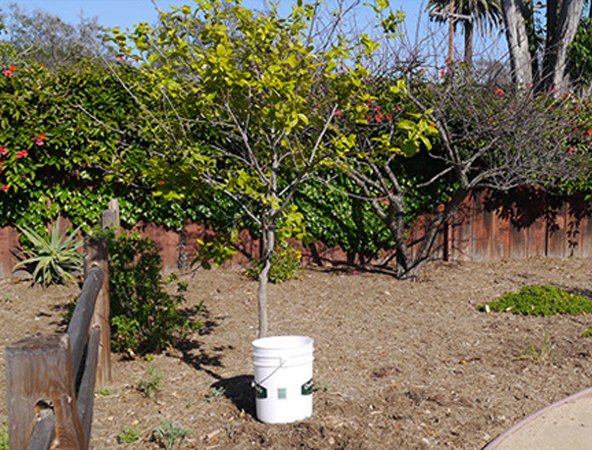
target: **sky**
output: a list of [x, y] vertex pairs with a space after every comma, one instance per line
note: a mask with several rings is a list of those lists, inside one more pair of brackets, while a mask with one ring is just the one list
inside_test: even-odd
[[[107, 27], [118, 27], [124, 29], [143, 21], [152, 23], [156, 20], [157, 14], [152, 0], [0, 0], [0, 4], [3, 8], [10, 3], [16, 3], [22, 8], [26, 10], [42, 9], [61, 18], [66, 22], [77, 23], [81, 16], [87, 18], [97, 18], [99, 23]], [[430, 23], [425, 12], [425, 6], [428, 0], [391, 0], [391, 8], [400, 9], [406, 13], [405, 32], [404, 40], [408, 46], [412, 46], [428, 35], [436, 34], [444, 47], [441, 46], [433, 51], [441, 54], [447, 52], [445, 46], [447, 29], [446, 25]], [[478, 36], [475, 45], [476, 49], [487, 53], [486, 57], [498, 59], [502, 57], [505, 52], [503, 41], [499, 35], [486, 37]], [[171, 4], [179, 6], [185, 4], [192, 4], [192, 0], [154, 0], [160, 9], [167, 10]], [[462, 33], [457, 33], [455, 44], [456, 59], [462, 58]], [[243, 0], [243, 5], [252, 8], [260, 8], [265, 5], [265, 0]], [[281, 0], [282, 6], [286, 11], [295, 0]], [[333, 1], [327, 0], [329, 4]]]

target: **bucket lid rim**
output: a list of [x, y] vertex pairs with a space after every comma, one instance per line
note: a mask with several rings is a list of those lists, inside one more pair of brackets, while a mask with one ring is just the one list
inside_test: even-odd
[[[271, 336], [255, 339], [252, 343], [253, 348], [273, 349], [279, 347], [268, 345], [275, 341], [283, 341], [281, 348], [297, 348], [310, 345], [313, 345], [314, 341], [312, 337], [301, 335], [284, 335], [280, 336]], [[291, 345], [284, 345], [291, 341], [295, 342]]]

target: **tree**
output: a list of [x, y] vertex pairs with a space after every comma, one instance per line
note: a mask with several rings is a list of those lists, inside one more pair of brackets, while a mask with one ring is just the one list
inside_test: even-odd
[[[281, 18], [275, 6], [262, 14], [243, 8], [237, 0], [198, 0], [195, 9], [184, 7], [160, 15], [161, 23], [155, 27], [140, 23], [129, 37], [143, 64], [141, 69], [151, 82], [134, 90], [135, 98], [150, 97], [163, 106], [162, 110], [145, 110], [156, 133], [162, 135], [162, 146], [153, 152], [154, 160], [147, 173], [167, 187], [167, 195], [191, 198], [204, 184], [222, 192], [237, 203], [260, 229], [262, 266], [258, 289], [259, 337], [268, 333], [267, 300], [268, 276], [278, 237], [302, 237], [303, 229], [302, 216], [292, 203], [295, 193], [320, 165], [330, 163], [333, 153], [352, 151], [346, 142], [350, 137], [335, 138], [333, 123], [343, 110], [358, 107], [352, 105], [368, 71], [356, 56], [354, 47], [364, 49], [363, 55], [369, 55], [378, 46], [367, 35], [360, 36], [359, 43], [331, 34], [336, 27], [323, 28], [322, 34], [315, 27], [319, 5], [298, 2], [287, 17]], [[115, 34], [124, 52], [133, 53], [124, 35]]]
[[473, 62], [473, 48], [474, 30], [475, 26], [479, 29], [483, 31], [501, 26], [503, 22], [501, 5], [500, 0], [429, 0], [427, 7], [431, 19], [440, 22], [454, 20], [454, 30], [459, 19], [462, 22], [464, 31], [464, 61], [468, 66], [472, 66]]
[[[536, 19], [533, 2], [529, 0], [502, 0], [505, 27], [513, 73], [514, 81], [527, 88], [532, 86], [534, 82], [540, 80], [542, 88], [566, 91], [569, 85], [569, 78], [566, 70], [567, 64], [568, 49], [576, 34], [583, 7], [583, 0], [548, 0], [546, 7], [546, 21], [542, 64], [538, 65], [538, 46], [534, 41], [538, 38], [533, 30]], [[538, 66], [542, 67], [540, 73], [535, 72]]]
[[[436, 84], [427, 78], [410, 78], [399, 94], [372, 98], [372, 105], [390, 113], [390, 123], [377, 122], [378, 117], [372, 117], [372, 125], [352, 122], [343, 125], [343, 132], [354, 127], [358, 155], [347, 154], [341, 164], [345, 173], [361, 188], [376, 214], [391, 231], [396, 248], [397, 278], [414, 278], [431, 256], [440, 231], [448, 219], [453, 216], [468, 195], [475, 190], [487, 188], [505, 192], [513, 188], [542, 186], [553, 189], [569, 180], [579, 180], [590, 165], [588, 152], [576, 144], [577, 136], [583, 136], [583, 131], [574, 128], [574, 122], [579, 106], [568, 98], [562, 101], [546, 96], [530, 96], [517, 89], [505, 91], [493, 82], [479, 82], [473, 71], [457, 70]], [[375, 133], [383, 129], [397, 134], [410, 130], [409, 138], [419, 131], [423, 151], [418, 152], [413, 145], [410, 152], [389, 153], [380, 150], [380, 142]], [[418, 213], [422, 213], [422, 239], [416, 250], [409, 247], [409, 234]], [[384, 86], [391, 83], [388, 78], [375, 78], [373, 92], [385, 92]], [[406, 119], [415, 117], [419, 126], [410, 126]], [[438, 132], [438, 137], [429, 141], [424, 136]], [[417, 197], [423, 198], [423, 203], [417, 204]], [[402, 163], [401, 155], [409, 156]], [[394, 114], [398, 105], [400, 113]]]
[[10, 63], [19, 64], [21, 60], [34, 61], [47, 67], [53, 69], [61, 67], [73, 66], [83, 61], [93, 59], [97, 60], [99, 56], [108, 57], [113, 57], [104, 42], [105, 32], [95, 19], [81, 19], [79, 23], [74, 25], [65, 22], [58, 17], [41, 10], [28, 11], [21, 9], [17, 4], [10, 4], [2, 17], [5, 35], [2, 40], [4, 45], [12, 46], [13, 53], [10, 57]]

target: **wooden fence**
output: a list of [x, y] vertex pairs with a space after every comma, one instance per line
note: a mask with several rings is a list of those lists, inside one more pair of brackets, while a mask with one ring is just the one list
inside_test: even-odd
[[[433, 255], [433, 259], [456, 261], [476, 261], [525, 258], [535, 256], [568, 257], [573, 256], [592, 257], [592, 217], [582, 198], [575, 197], [559, 199], [535, 192], [524, 190], [497, 196], [489, 192], [475, 192], [467, 198], [458, 212], [440, 232]], [[137, 230], [154, 240], [160, 248], [165, 272], [169, 273], [181, 269], [187, 269], [197, 249], [197, 238], [206, 240], [214, 234], [201, 224], [189, 223], [180, 233], [150, 224], [138, 224]], [[18, 245], [18, 234], [16, 228], [0, 228], [0, 279], [12, 276], [12, 268], [17, 261], [13, 254]], [[313, 250], [303, 249], [304, 263], [321, 260], [332, 262], [354, 261], [354, 255], [348, 255], [339, 248], [331, 248], [317, 242]], [[240, 234], [241, 242], [240, 251], [229, 265], [244, 266], [259, 254], [259, 242], [245, 230]], [[423, 236], [422, 220], [419, 219], [409, 238], [417, 248]], [[118, 221], [116, 208], [112, 206], [109, 213], [103, 215], [103, 222]]]
[[107, 255], [107, 245], [104, 240], [95, 238], [86, 240], [85, 275], [84, 284], [65, 334], [28, 337], [7, 347], [5, 353], [6, 368], [9, 441], [11, 450], [46, 450], [50, 448], [73, 450], [89, 449], [91, 430], [95, 384], [101, 385], [111, 380], [108, 272]]

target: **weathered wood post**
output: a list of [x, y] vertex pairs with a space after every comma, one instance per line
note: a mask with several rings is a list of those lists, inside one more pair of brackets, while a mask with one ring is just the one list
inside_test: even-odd
[[117, 199], [112, 199], [109, 203], [107, 209], [102, 212], [101, 219], [101, 226], [103, 230], [108, 229], [114, 230], [116, 234], [119, 234], [120, 228], [120, 219], [119, 204]]
[[[95, 312], [90, 327], [99, 326], [101, 330], [99, 349], [97, 373], [97, 384], [100, 386], [112, 381], [111, 364], [111, 348], [110, 315], [109, 278], [108, 255], [108, 244], [106, 240], [93, 237], [85, 239], [85, 274], [93, 267], [100, 267], [104, 275], [102, 288], [99, 294], [95, 308]], [[120, 228], [119, 213], [119, 205], [117, 200], [113, 199], [109, 203], [108, 209], [102, 212], [102, 229], [112, 228], [117, 234]]]
[[77, 450], [85, 448], [86, 440], [80, 418], [76, 399], [75, 384], [69, 338], [65, 335], [41, 336], [29, 337], [7, 347], [5, 352], [10, 446], [11, 450], [27, 450], [36, 421], [46, 418], [49, 413], [54, 416], [55, 426], [55, 446], [60, 449]]
[[108, 255], [108, 244], [105, 238], [89, 237], [85, 239], [85, 274], [94, 267], [98, 267], [102, 269], [104, 276], [101, 290], [98, 295], [90, 327], [99, 326], [101, 331], [97, 369], [97, 383], [100, 387], [112, 381], [111, 368], [111, 343], [110, 320], [109, 280]]

